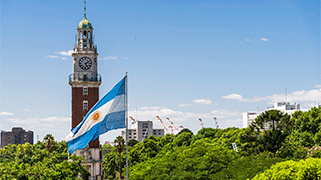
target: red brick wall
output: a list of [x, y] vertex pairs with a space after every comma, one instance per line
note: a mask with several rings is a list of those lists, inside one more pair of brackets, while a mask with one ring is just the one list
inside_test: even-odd
[[[83, 95], [83, 88], [81, 87], [72, 87], [72, 124], [72, 128], [75, 128], [83, 119], [86, 114], [94, 105], [99, 99], [99, 88], [97, 87], [88, 87], [88, 95]], [[89, 146], [90, 147], [99, 147], [99, 138], [95, 139], [97, 140], [90, 141]], [[83, 100], [88, 100], [88, 108], [87, 110], [83, 110]]]

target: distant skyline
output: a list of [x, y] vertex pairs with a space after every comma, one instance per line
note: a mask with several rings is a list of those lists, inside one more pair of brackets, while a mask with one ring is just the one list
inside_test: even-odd
[[[287, 100], [292, 103], [296, 102], [301, 104], [301, 108], [308, 109], [314, 103], [321, 102], [320, 25], [320, 1], [280, 1], [244, 0], [222, 1], [170, 0], [148, 1], [144, 0], [132, 1], [125, 0], [95, 1], [88, 0], [87, 5], [87, 18], [92, 24], [94, 29], [95, 43], [98, 47], [98, 71], [102, 78], [100, 89], [101, 98], [128, 72], [128, 89], [129, 115], [138, 120], [152, 120], [155, 128], [161, 128], [155, 116], [168, 117], [178, 126], [182, 125], [195, 133], [202, 127], [198, 119], [202, 117], [205, 127], [214, 127], [213, 117], [217, 117], [220, 128], [235, 127], [242, 127], [242, 112], [259, 110], [263, 111], [274, 102]], [[27, 130], [33, 130], [36, 142], [38, 134], [41, 141], [44, 135], [50, 133], [60, 142], [69, 134], [71, 127], [71, 88], [68, 83], [69, 76], [72, 72], [72, 60], [71, 56], [78, 24], [83, 18], [83, 1], [78, 0], [64, 1], [34, 1], [2, 0], [1, 5], [0, 119], [0, 130], [9, 130], [13, 127], [22, 127]], [[121, 130], [111, 131], [100, 137], [100, 142], [112, 141], [119, 135]], [[287, 97], [284, 96], [287, 88]]]

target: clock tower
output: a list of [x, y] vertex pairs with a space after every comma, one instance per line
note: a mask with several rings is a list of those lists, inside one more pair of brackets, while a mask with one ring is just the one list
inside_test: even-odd
[[[101, 83], [101, 78], [97, 71], [97, 59], [98, 55], [97, 51], [97, 47], [94, 43], [93, 36], [93, 28], [91, 22], [87, 20], [86, 13], [86, 5], [84, 8], [84, 18], [79, 23], [77, 30], [77, 37], [76, 42], [74, 46], [72, 55], [73, 59], [73, 73], [69, 77], [69, 83], [71, 87], [72, 101], [71, 100], [72, 108], [71, 106], [72, 112], [71, 127], [74, 128], [81, 122], [87, 113], [95, 104], [99, 99], [99, 87]], [[88, 146], [84, 149], [76, 150], [74, 153], [81, 156], [86, 160], [85, 165], [90, 172], [92, 177], [98, 176], [102, 174], [101, 160], [101, 156], [99, 148], [99, 138], [95, 139], [97, 140], [90, 141]]]

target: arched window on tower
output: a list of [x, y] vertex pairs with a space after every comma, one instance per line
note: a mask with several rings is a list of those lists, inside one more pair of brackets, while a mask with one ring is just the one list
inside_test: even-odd
[[88, 33], [87, 37], [89, 40], [88, 48], [92, 48], [91, 45], [92, 47], [91, 38], [91, 32], [89, 30]]
[[86, 31], [84, 31], [83, 34], [83, 39], [82, 37], [83, 41], [83, 48], [87, 48], [87, 35], [88, 35]]
[[83, 75], [83, 81], [88, 81], [88, 79], [87, 75]]

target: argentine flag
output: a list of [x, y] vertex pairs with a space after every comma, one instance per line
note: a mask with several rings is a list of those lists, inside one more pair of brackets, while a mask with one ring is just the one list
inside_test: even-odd
[[127, 98], [126, 97], [126, 82], [127, 76], [125, 76], [119, 83], [115, 85], [113, 89], [109, 92], [99, 101], [92, 107], [86, 115], [83, 120], [78, 126], [71, 130], [71, 132], [66, 138], [69, 153], [72, 154], [76, 149], [80, 149], [85, 148], [90, 141], [95, 139], [99, 137], [99, 135], [103, 134], [110, 130], [122, 128], [125, 128], [125, 115], [127, 110], [126, 105]]

